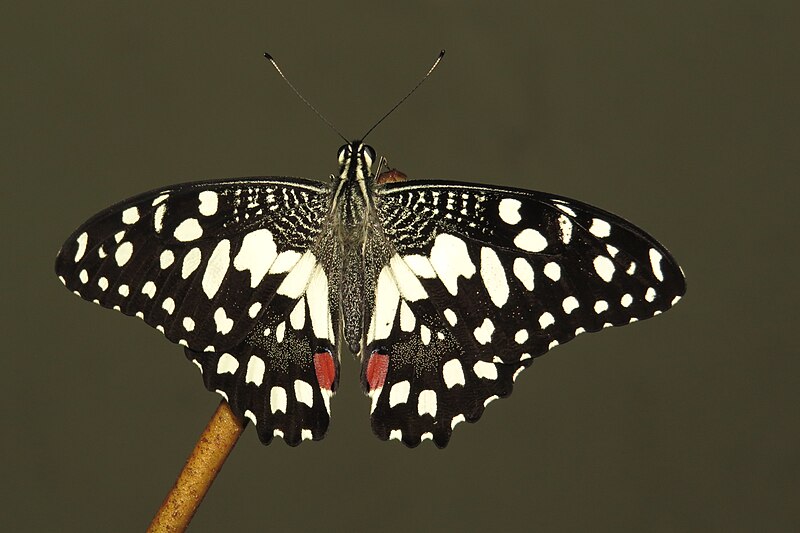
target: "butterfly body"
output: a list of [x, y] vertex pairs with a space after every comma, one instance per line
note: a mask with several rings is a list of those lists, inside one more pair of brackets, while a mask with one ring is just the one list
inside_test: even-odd
[[685, 291], [684, 275], [666, 249], [638, 227], [606, 211], [563, 197], [518, 189], [429, 180], [378, 179], [373, 172], [375, 150], [356, 140], [339, 150], [339, 174], [326, 184], [295, 178], [252, 178], [191, 183], [145, 193], [104, 210], [81, 226], [64, 244], [55, 265], [63, 284], [83, 298], [140, 318], [186, 349], [186, 356], [200, 368], [206, 387], [225, 396], [235, 414], [253, 422], [264, 444], [279, 436], [291, 445], [325, 436], [330, 418], [330, 402], [339, 382], [341, 354], [345, 346], [361, 358], [361, 385], [371, 399], [371, 423], [376, 436], [415, 446], [428, 438], [443, 448], [458, 422], [478, 420], [489, 403], [510, 394], [517, 376], [534, 358], [580, 334], [649, 318], [671, 307]]

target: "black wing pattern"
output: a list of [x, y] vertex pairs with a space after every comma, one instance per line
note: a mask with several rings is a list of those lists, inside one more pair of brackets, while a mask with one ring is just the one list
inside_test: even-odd
[[106, 209], [82, 225], [63, 245], [56, 262], [56, 272], [63, 283], [82, 298], [140, 318], [163, 333], [169, 340], [184, 345], [187, 357], [201, 369], [206, 387], [226, 398], [237, 416], [252, 420], [263, 443], [279, 435], [293, 446], [305, 439], [322, 439], [329, 424], [330, 400], [338, 382], [339, 360], [336, 339], [339, 326], [337, 292], [328, 289], [337, 274], [326, 271], [338, 251], [325, 223], [329, 208], [329, 188], [320, 183], [292, 178], [249, 178], [241, 180], [199, 182], [151, 191]]
[[412, 447], [429, 438], [439, 447], [447, 445], [454, 427], [461, 421], [476, 422], [490, 401], [510, 395], [516, 375], [531, 364], [533, 358], [582, 334], [649, 318], [674, 305], [686, 291], [683, 273], [667, 250], [645, 232], [615, 215], [572, 199], [531, 191], [434, 181], [413, 181], [386, 185], [378, 189], [376, 201], [384, 235], [396, 252], [381, 270], [377, 281], [374, 310], [362, 358], [362, 386], [372, 398], [371, 423], [379, 439], [397, 439]]

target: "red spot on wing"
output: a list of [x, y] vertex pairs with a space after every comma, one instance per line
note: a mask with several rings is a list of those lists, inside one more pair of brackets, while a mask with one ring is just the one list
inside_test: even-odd
[[377, 351], [373, 351], [367, 364], [366, 375], [370, 390], [372, 391], [383, 386], [388, 369], [389, 359], [389, 355], [378, 353]]
[[331, 390], [336, 378], [336, 370], [334, 361], [330, 351], [326, 350], [316, 352], [313, 357], [314, 364], [317, 380], [321, 388]]

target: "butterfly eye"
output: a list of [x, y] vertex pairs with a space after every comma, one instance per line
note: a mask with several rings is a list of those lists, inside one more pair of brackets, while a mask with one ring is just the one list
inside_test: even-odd
[[345, 160], [348, 159], [351, 153], [351, 149], [350, 145], [344, 145], [339, 148], [338, 153], [338, 161], [340, 165], [344, 164]]
[[367, 145], [362, 145], [362, 153], [364, 157], [365, 162], [368, 167], [372, 165], [375, 160], [376, 156], [375, 150], [371, 146]]

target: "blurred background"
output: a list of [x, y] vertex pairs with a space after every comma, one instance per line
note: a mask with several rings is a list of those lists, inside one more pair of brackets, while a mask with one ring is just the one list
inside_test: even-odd
[[798, 421], [797, 260], [800, 80], [796, 2], [412, 2], [398, 3], [280, 3], [150, 2], [6, 3], [0, 22], [2, 81], [0, 94], [3, 262], [3, 465], [2, 524], [9, 531], [141, 531], [146, 527], [218, 402], [177, 347], [140, 321], [83, 302], [63, 289], [53, 273], [54, 255], [71, 231], [96, 211], [136, 193], [185, 180], [255, 175], [292, 175], [325, 179], [335, 169], [339, 139], [295, 97], [261, 56], [268, 49], [304, 95], [347, 136], [358, 137], [415, 84], [443, 47], [448, 54], [433, 78], [370, 136], [371, 145], [410, 176], [504, 184], [553, 192], [597, 205], [637, 223], [669, 247], [688, 274], [689, 294], [675, 309], [656, 319], [581, 337], [540, 359], [519, 378], [512, 398], [492, 404], [478, 424], [460, 426], [445, 451], [428, 444], [412, 450], [373, 438], [368, 421], [369, 400], [358, 390], [358, 362], [345, 358], [328, 438], [292, 449], [279, 441], [264, 448], [251, 428], [245, 432], [195, 518], [190, 531], [408, 530], [611, 531], [791, 531], [798, 527]]

